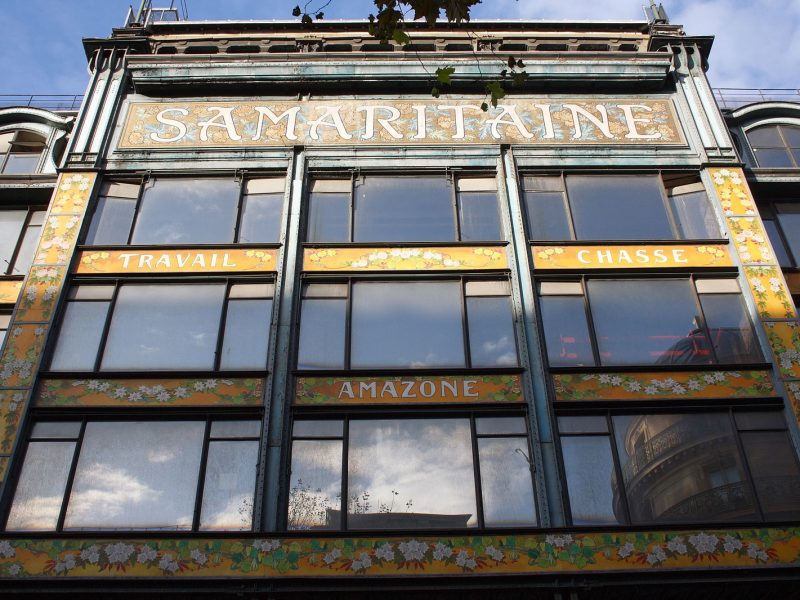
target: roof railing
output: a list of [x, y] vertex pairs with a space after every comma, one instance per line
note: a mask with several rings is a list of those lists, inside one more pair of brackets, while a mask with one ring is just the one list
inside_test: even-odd
[[734, 109], [749, 104], [758, 102], [777, 101], [800, 103], [800, 88], [714, 88], [714, 95], [718, 105], [722, 109]]
[[124, 27], [142, 26], [143, 27], [155, 22], [174, 21], [188, 20], [188, 9], [186, 4], [186, 0], [178, 0], [177, 5], [175, 0], [171, 0], [169, 7], [152, 7], [152, 0], [143, 0], [137, 12], [130, 4], [126, 17]]
[[82, 94], [68, 95], [17, 94], [0, 94], [0, 108], [17, 107], [30, 107], [43, 109], [55, 112], [72, 112], [77, 111], [80, 107], [84, 96]]

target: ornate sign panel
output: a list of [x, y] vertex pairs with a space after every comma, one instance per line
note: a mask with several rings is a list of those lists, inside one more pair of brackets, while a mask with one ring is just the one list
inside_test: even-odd
[[508, 265], [505, 247], [465, 247], [454, 247], [355, 248], [351, 247], [327, 248], [305, 248], [303, 259], [303, 271], [387, 271], [442, 270], [446, 271], [459, 270], [478, 270], [507, 269]]
[[260, 146], [397, 144], [406, 145], [454, 144], [599, 145], [686, 144], [671, 101], [666, 99], [569, 98], [516, 97], [506, 99], [486, 112], [480, 110], [481, 99], [425, 99], [262, 101], [180, 102], [133, 102], [129, 104], [118, 145], [118, 149], [201, 147], [246, 147]]
[[704, 267], [718, 267], [733, 266], [730, 254], [726, 245], [648, 245], [602, 245], [580, 246], [532, 246], [534, 268], [541, 270], [552, 269], [608, 269], [631, 268]]
[[276, 270], [277, 249], [235, 249], [195, 250], [191, 249], [179, 250], [163, 250], [157, 249], [145, 251], [116, 250], [100, 251], [81, 251], [75, 273], [84, 274], [161, 273], [212, 273], [227, 272], [272, 271]]

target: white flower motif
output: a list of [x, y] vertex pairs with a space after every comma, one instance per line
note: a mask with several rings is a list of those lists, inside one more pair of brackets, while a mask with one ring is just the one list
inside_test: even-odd
[[18, 575], [21, 571], [21, 566], [18, 564], [13, 564], [8, 567], [7, 571], [10, 575], [14, 575], [14, 576]]
[[123, 387], [117, 387], [113, 392], [113, 397], [118, 399], [123, 398], [128, 394], [127, 389]]
[[771, 291], [776, 292], [777, 292], [781, 291], [782, 287], [782, 283], [780, 279], [774, 277], [769, 279], [769, 283]]
[[129, 395], [129, 400], [135, 402], [141, 401], [143, 397], [141, 392], [135, 391], [137, 392], [131, 392]]
[[623, 559], [626, 558], [632, 554], [635, 548], [633, 542], [628, 542], [618, 549], [618, 556]]
[[714, 552], [718, 543], [718, 538], [715, 536], [709, 535], [702, 532], [689, 537], [689, 543], [701, 554]]
[[485, 548], [486, 554], [491, 558], [496, 561], [502, 561], [504, 557], [503, 552], [497, 549], [494, 546], [490, 545]]
[[753, 543], [747, 545], [747, 553], [748, 557], [756, 560], [767, 561], [769, 557], [766, 552], [755, 544]]
[[156, 399], [161, 402], [166, 402], [170, 400], [170, 394], [166, 391], [161, 391], [156, 395]]
[[556, 536], [558, 535], [546, 535], [545, 542], [550, 544], [558, 548], [562, 548], [567, 545], [573, 542], [572, 535]]
[[686, 388], [684, 386], [677, 384], [679, 385], [675, 385], [672, 389], [672, 392], [676, 394], [683, 394], [686, 392]]
[[184, 398], [188, 396], [189, 394], [188, 390], [184, 387], [182, 386], [178, 386], [173, 392], [174, 396], [177, 398]]
[[16, 552], [15, 548], [11, 544], [8, 540], [0, 541], [0, 558], [10, 558], [15, 556]]
[[447, 559], [453, 554], [453, 549], [445, 544], [440, 543], [436, 543], [433, 550], [433, 559], [440, 561]]
[[179, 567], [176, 561], [174, 561], [171, 553], [165, 553], [159, 562], [159, 567], [163, 571], [173, 573], [177, 571]]
[[362, 570], [366, 569], [372, 565], [372, 560], [368, 553], [364, 552], [359, 557], [359, 558], [351, 563], [351, 567], [353, 571]]
[[196, 391], [203, 391], [205, 390], [205, 386], [204, 382], [200, 381], [196, 381], [193, 386]]
[[622, 381], [621, 377], [617, 376], [612, 376], [610, 381], [612, 385], [617, 386], [619, 386], [622, 382]]
[[385, 543], [376, 550], [375, 555], [378, 559], [390, 561], [394, 559], [395, 555], [394, 551], [390, 543]]
[[207, 556], [202, 552], [200, 550], [195, 548], [190, 553], [192, 560], [196, 563], [200, 565], [205, 565], [207, 561]]
[[651, 553], [648, 554], [646, 558], [646, 562], [651, 565], [659, 564], [664, 561], [667, 557], [664, 551], [660, 546], [656, 546]]
[[679, 537], [676, 537], [669, 540], [667, 544], [667, 549], [674, 553], [681, 554], [686, 554], [688, 550], [683, 538]]
[[626, 389], [629, 391], [633, 392], [637, 392], [641, 390], [642, 388], [641, 384], [637, 381], [631, 381], [626, 384]]
[[421, 561], [428, 547], [426, 543], [421, 542], [414, 540], [400, 543], [398, 547], [404, 558], [408, 561]]
[[328, 553], [324, 555], [323, 560], [327, 566], [335, 562], [342, 554], [340, 548], [335, 548]]
[[600, 374], [598, 377], [599, 382], [603, 384], [609, 384], [611, 380], [610, 376], [606, 374]]
[[91, 564], [97, 564], [99, 560], [100, 556], [99, 552], [100, 550], [99, 546], [93, 545], [85, 548], [80, 552], [80, 558], [85, 561]]
[[653, 395], [658, 393], [657, 387], [653, 386], [646, 386], [644, 392], [649, 395]]
[[256, 540], [253, 544], [253, 548], [260, 552], [267, 553], [271, 552], [281, 547], [281, 542], [275, 538], [271, 540]]
[[725, 535], [723, 539], [723, 547], [726, 552], [732, 553], [737, 551], [743, 548], [743, 544], [740, 540], [729, 535]]
[[106, 545], [104, 549], [110, 563], [125, 563], [134, 551], [134, 546], [129, 544], [118, 542], [118, 543]]
[[13, 335], [16, 336], [17, 336], [21, 335], [23, 331], [21, 327], [16, 327], [13, 331]]
[[158, 554], [157, 550], [149, 545], [144, 545], [141, 549], [137, 556], [137, 563], [145, 563], [153, 560], [157, 558]]
[[67, 570], [74, 568], [76, 565], [76, 561], [77, 555], [73, 553], [69, 553], [64, 556], [64, 565]]
[[687, 385], [688, 389], [695, 391], [700, 390], [701, 386], [699, 382], [693, 379], [688, 381], [686, 385]]
[[455, 561], [458, 566], [469, 569], [473, 569], [477, 566], [475, 560], [469, 556], [469, 554], [464, 550], [460, 550], [456, 557]]

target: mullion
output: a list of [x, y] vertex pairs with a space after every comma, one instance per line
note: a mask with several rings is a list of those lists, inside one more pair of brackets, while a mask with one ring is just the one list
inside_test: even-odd
[[451, 175], [450, 180], [452, 191], [452, 204], [454, 209], [455, 229], [455, 241], [462, 241], [461, 230], [461, 220], [460, 216], [461, 202], [461, 195], [458, 191], [457, 187], [458, 179], [454, 176]]
[[[5, 271], [6, 275], [13, 275], [16, 270], [16, 262], [28, 229], [33, 212], [33, 207], [26, 207], [27, 212], [19, 233], [17, 239], [14, 249], [9, 259], [8, 265]], [[24, 275], [26, 273], [20, 273]]]
[[584, 309], [593, 357], [595, 366], [604, 366], [601, 359], [597, 337], [596, 329], [595, 329], [588, 290], [586, 284], [586, 277], [581, 277], [580, 282], [584, 304]]
[[672, 233], [672, 240], [686, 239], [681, 236], [681, 233], [677, 225], [677, 221], [673, 212], [671, 204], [664, 184], [664, 181], [661, 170], [658, 175], [662, 200], [662, 204], [665, 210]]
[[341, 443], [342, 454], [341, 481], [340, 518], [339, 529], [343, 531], [348, 530], [348, 508], [347, 504], [348, 498], [349, 472], [348, 468], [349, 458], [349, 429], [350, 417], [347, 416], [342, 419], [342, 426], [343, 424]]
[[221, 309], [215, 351], [215, 355], [213, 365], [213, 370], [217, 371], [221, 370], [222, 350], [224, 340], [223, 340], [227, 323], [228, 305], [230, 301], [230, 295], [233, 284], [231, 280], [227, 279], [225, 283], [226, 288], [225, 295]]
[[355, 218], [356, 186], [357, 175], [355, 171], [351, 172], [350, 185], [350, 200], [348, 204], [349, 215], [349, 224], [348, 239], [351, 243], [355, 242]]
[[83, 419], [81, 423], [81, 427], [77, 438], [73, 452], [73, 457], [68, 475], [61, 506], [56, 526], [56, 532], [62, 532], [64, 524], [75, 476], [83, 442], [85, 435], [85, 431], [87, 424], [87, 420]]
[[463, 351], [465, 368], [471, 368], [472, 360], [470, 343], [469, 338], [469, 332], [468, 315], [466, 295], [466, 286], [467, 282], [465, 278], [461, 276], [459, 283], [460, 283], [461, 297], [461, 315], [463, 342]]
[[706, 320], [702, 305], [702, 296], [707, 295], [699, 293], [696, 286], [696, 279], [694, 275], [690, 275], [689, 281], [692, 286], [692, 291], [695, 298], [695, 304], [698, 311], [697, 314], [701, 322], [697, 324], [702, 328], [703, 333], [706, 338], [712, 360], [711, 364], [719, 364], [719, 360], [716, 353], [712, 339], [711, 332]]
[[210, 441], [210, 433], [212, 422], [208, 417], [205, 424], [204, 439], [201, 454], [200, 466], [198, 474], [198, 479], [196, 489], [194, 511], [191, 531], [198, 531], [200, 523], [200, 514], [202, 507], [202, 497], [204, 492], [206, 468], [207, 464]]
[[110, 326], [120, 289], [122, 285], [119, 279], [114, 281], [114, 289], [112, 297], [108, 303], [107, 313], [96, 355], [94, 366], [91, 372], [96, 372], [100, 371], [108, 336], [110, 330]]
[[741, 433], [737, 427], [733, 409], [728, 409], [727, 411], [735, 442], [746, 481], [747, 488], [750, 492], [758, 520], [764, 523], [765, 519], [760, 499], [758, 496], [753, 477], [741, 439], [740, 434]]
[[484, 520], [482, 494], [482, 488], [478, 439], [476, 428], [475, 417], [474, 413], [469, 415], [471, 442], [473, 457], [473, 486], [476, 496], [477, 526], [480, 530], [485, 527]]
[[244, 203], [247, 196], [245, 192], [246, 183], [243, 176], [240, 181], [236, 220], [235, 220], [233, 236], [233, 243], [236, 244], [240, 243], [240, 238], [239, 240], [242, 219], [243, 215]]
[[150, 179], [149, 176], [143, 176], [139, 186], [139, 193], [136, 200], [133, 215], [129, 229], [126, 245], [131, 245], [133, 233], [136, 227], [136, 226], [141, 205], [145, 191], [145, 186]]
[[349, 279], [347, 283], [347, 295], [345, 309], [345, 332], [344, 364], [344, 369], [347, 370], [351, 369], [351, 355], [352, 337], [351, 333], [352, 321], [352, 293], [354, 283], [352, 279]]
[[574, 220], [568, 195], [566, 183], [566, 176], [563, 170], [560, 174], [561, 184], [562, 204], [565, 206], [567, 214], [567, 221], [570, 231], [572, 240], [577, 240], [576, 229], [575, 230]]
[[610, 413], [606, 412], [607, 427], [608, 431], [605, 435], [609, 442], [611, 449], [618, 486], [620, 490], [620, 497], [625, 520], [622, 524], [627, 525], [632, 524], [632, 518], [628, 501], [627, 492], [623, 476], [619, 454], [616, 442], [616, 433], [612, 417]]

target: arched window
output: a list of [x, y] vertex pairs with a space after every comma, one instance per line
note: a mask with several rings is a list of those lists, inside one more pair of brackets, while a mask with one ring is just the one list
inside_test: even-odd
[[26, 131], [19, 130], [4, 133], [0, 133], [0, 174], [22, 174], [35, 173], [45, 146], [45, 138], [40, 135]]
[[747, 132], [747, 138], [756, 158], [757, 166], [763, 168], [800, 168], [800, 126], [778, 124], [774, 125], [767, 125], [755, 128]]

